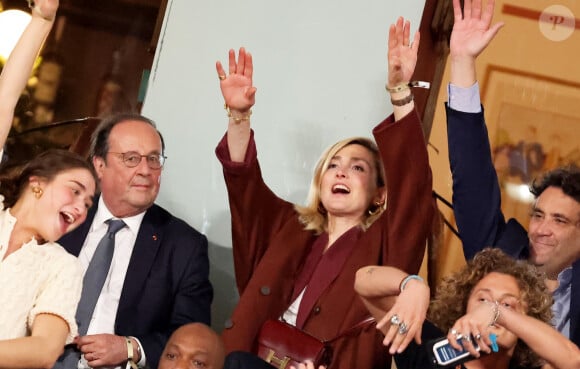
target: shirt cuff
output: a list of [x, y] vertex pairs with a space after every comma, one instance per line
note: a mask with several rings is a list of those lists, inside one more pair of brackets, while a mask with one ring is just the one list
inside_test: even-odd
[[133, 336], [131, 337], [134, 338], [137, 343], [139, 347], [140, 356], [140, 360], [136, 363], [139, 368], [144, 368], [146, 365], [146, 355], [142, 345], [138, 338], [137, 338]]
[[476, 81], [471, 87], [463, 88], [449, 83], [448, 88], [448, 103], [450, 108], [457, 111], [469, 113], [481, 113], [481, 101], [479, 91], [479, 85]]

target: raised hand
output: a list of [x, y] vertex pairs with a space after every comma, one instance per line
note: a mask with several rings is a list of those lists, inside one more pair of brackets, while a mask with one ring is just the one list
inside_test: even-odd
[[398, 17], [396, 24], [391, 25], [389, 30], [388, 51], [388, 87], [394, 87], [400, 84], [409, 82], [414, 72], [417, 61], [417, 55], [420, 39], [420, 33], [416, 32], [412, 43], [410, 43], [410, 21], [405, 21], [402, 17]]
[[451, 56], [463, 56], [475, 58], [484, 50], [503, 25], [503, 22], [499, 22], [491, 26], [495, 2], [494, 0], [487, 0], [485, 8], [482, 8], [482, 0], [465, 0], [463, 13], [461, 9], [460, 0], [453, 0], [454, 18], [454, 24], [450, 40], [450, 52]]
[[245, 112], [249, 110], [255, 103], [255, 97], [256, 89], [253, 85], [252, 79], [253, 75], [253, 64], [251, 54], [242, 47], [239, 49], [237, 61], [234, 49], [229, 49], [229, 72], [227, 75], [220, 61], [216, 61], [216, 69], [220, 82], [220, 86], [224, 100], [227, 105], [232, 111]]
[[29, 3], [32, 8], [32, 16], [38, 16], [46, 20], [51, 21], [55, 19], [56, 14], [59, 4], [59, 0], [36, 0], [32, 1], [29, 1]]
[[475, 62], [476, 58], [487, 46], [503, 25], [502, 21], [491, 26], [494, 6], [494, 0], [488, 0], [485, 9], [482, 10], [482, 0], [465, 0], [463, 13], [460, 4], [460, 0], [453, 0], [454, 16], [454, 26], [451, 34], [450, 45], [451, 78], [450, 82], [454, 85], [466, 88], [472, 86], [476, 81], [476, 69]]

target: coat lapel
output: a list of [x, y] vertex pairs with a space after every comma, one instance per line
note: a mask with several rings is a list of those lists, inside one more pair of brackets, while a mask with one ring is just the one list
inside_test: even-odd
[[137, 302], [156, 257], [160, 245], [163, 238], [163, 227], [161, 227], [162, 220], [155, 204], [146, 213], [141, 224], [130, 259], [119, 303], [116, 321], [122, 321], [125, 312], [127, 311]]
[[340, 237], [324, 254], [319, 260], [318, 265], [316, 265], [302, 299], [297, 316], [296, 327], [302, 328], [315, 304], [323, 293], [339, 275], [346, 261], [351, 254], [362, 232], [358, 226], [351, 229]]

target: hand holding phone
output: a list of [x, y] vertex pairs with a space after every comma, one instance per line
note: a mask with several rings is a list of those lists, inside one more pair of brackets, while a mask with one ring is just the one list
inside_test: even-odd
[[[466, 349], [458, 350], [451, 346], [448, 339], [444, 337], [428, 342], [427, 345], [430, 358], [434, 368], [445, 368], [455, 366], [463, 363], [477, 358], [469, 353]], [[480, 347], [472, 338], [473, 345], [476, 351], [480, 352]], [[462, 344], [462, 340], [461, 338], [456, 341], [460, 344]]]

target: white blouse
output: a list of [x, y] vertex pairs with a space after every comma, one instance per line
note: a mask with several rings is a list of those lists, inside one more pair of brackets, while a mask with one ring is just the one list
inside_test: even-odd
[[35, 239], [28, 242], [5, 258], [5, 254], [8, 247], [10, 236], [17, 220], [10, 213], [9, 209], [3, 209], [3, 198], [0, 194], [0, 339], [9, 339], [29, 336], [36, 316], [43, 313], [58, 315], [69, 324], [69, 334], [67, 338], [67, 343], [71, 343], [77, 332], [75, 317], [77, 305], [80, 298], [82, 283], [82, 273], [80, 265], [76, 257], [72, 256], [57, 243], [51, 242], [39, 245]]

